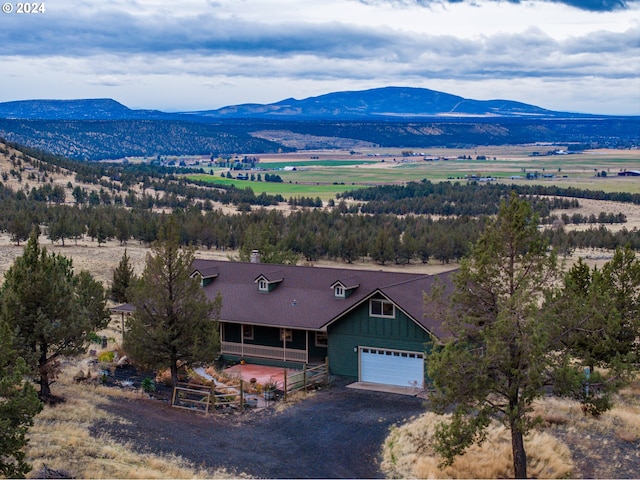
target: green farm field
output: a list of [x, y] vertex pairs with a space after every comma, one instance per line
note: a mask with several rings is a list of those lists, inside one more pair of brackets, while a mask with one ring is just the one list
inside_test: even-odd
[[[497, 182], [554, 185], [596, 190], [640, 193], [640, 177], [619, 177], [618, 172], [622, 170], [640, 170], [640, 150], [593, 150], [575, 154], [545, 155], [550, 150], [565, 151], [567, 146], [512, 146], [480, 147], [469, 149], [433, 149], [414, 151], [413, 155], [403, 155], [401, 150], [375, 150], [354, 154], [347, 152], [297, 152], [293, 154], [270, 155], [261, 159], [259, 164], [264, 170], [256, 170], [250, 173], [275, 173], [283, 179], [282, 183], [261, 182], [221, 178], [221, 173], [226, 173], [227, 169], [215, 169], [213, 175], [189, 175], [190, 178], [224, 184], [232, 184], [240, 188], [251, 187], [255, 193], [281, 194], [285, 199], [292, 196], [319, 197], [326, 201], [337, 194], [354, 188], [385, 184], [399, 184], [426, 179], [435, 182], [449, 180], [465, 180], [470, 177], [493, 177]], [[526, 174], [536, 172], [542, 177], [535, 179], [526, 179]], [[285, 165], [297, 170], [284, 169]]]

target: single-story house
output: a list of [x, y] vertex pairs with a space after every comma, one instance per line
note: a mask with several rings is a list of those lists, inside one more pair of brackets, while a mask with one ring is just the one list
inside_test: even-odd
[[221, 354], [227, 359], [274, 365], [309, 364], [320, 363], [328, 359], [330, 373], [360, 381], [403, 386], [423, 386], [426, 379], [425, 355], [438, 340], [447, 336], [439, 320], [428, 314], [423, 298], [423, 292], [429, 293], [438, 276], [446, 288], [451, 288], [451, 272], [438, 275], [359, 270], [305, 266], [295, 266], [196, 259], [193, 264], [192, 277], [198, 278], [208, 298], [214, 300], [219, 293], [222, 298], [220, 321]]

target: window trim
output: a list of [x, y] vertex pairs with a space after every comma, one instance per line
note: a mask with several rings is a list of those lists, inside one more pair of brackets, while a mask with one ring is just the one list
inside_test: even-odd
[[[369, 303], [369, 314], [371, 317], [382, 318], [395, 318], [395, 305], [393, 302], [383, 299], [371, 299]], [[380, 304], [380, 313], [374, 313], [373, 308], [374, 302]], [[385, 306], [391, 306], [391, 314], [385, 314]]]
[[[315, 346], [318, 347], [328, 347], [328, 336], [327, 332], [315, 332]], [[319, 336], [324, 336], [324, 340], [319, 341]]]
[[334, 288], [334, 296], [340, 298], [345, 298], [346, 293], [345, 288], [341, 285], [336, 285]]
[[286, 341], [287, 343], [291, 343], [293, 338], [292, 329], [280, 328], [280, 341]]
[[[243, 324], [242, 327], [242, 336], [243, 340], [254, 340], [254, 327], [253, 325]], [[245, 331], [246, 328], [249, 329], [250, 334], [247, 334]]]
[[267, 292], [269, 289], [269, 283], [264, 279], [260, 279], [258, 282], [258, 290], [262, 292]]

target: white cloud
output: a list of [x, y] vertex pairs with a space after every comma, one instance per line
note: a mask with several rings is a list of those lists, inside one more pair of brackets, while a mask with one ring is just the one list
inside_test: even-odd
[[0, 67], [6, 72], [0, 81], [0, 101], [28, 98], [112, 97], [132, 107], [180, 110], [214, 108], [233, 103], [271, 102], [292, 96], [299, 98], [340, 90], [353, 90], [390, 85], [422, 86], [472, 98], [506, 97], [505, 92], [514, 92], [514, 99], [552, 109], [602, 113], [640, 114], [638, 75], [640, 68], [640, 4], [630, 1], [626, 8], [600, 12], [596, 0], [585, 2], [583, 10], [560, 2], [527, 1], [522, 3], [486, 0], [474, 2], [423, 1], [293, 0], [182, 0], [169, 3], [157, 0], [95, 2], [59, 0], [45, 14], [26, 17], [8, 15], [0, 16]]

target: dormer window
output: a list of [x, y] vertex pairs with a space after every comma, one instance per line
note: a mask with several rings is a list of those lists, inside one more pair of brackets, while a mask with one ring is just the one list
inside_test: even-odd
[[335, 282], [330, 286], [333, 290], [334, 294], [334, 298], [338, 298], [342, 299], [346, 298], [354, 292], [359, 286], [359, 282], [355, 278], [351, 277], [351, 278], [342, 279]]
[[269, 292], [275, 289], [284, 279], [282, 271], [273, 271], [275, 272], [264, 273], [260, 275], [254, 280], [258, 285], [258, 290], [261, 292]]
[[197, 278], [199, 281], [201, 287], [205, 287], [213, 282], [215, 278], [219, 275], [219, 271], [218, 267], [213, 267], [211, 268], [207, 268], [203, 270], [196, 270], [189, 276], [192, 278]]

